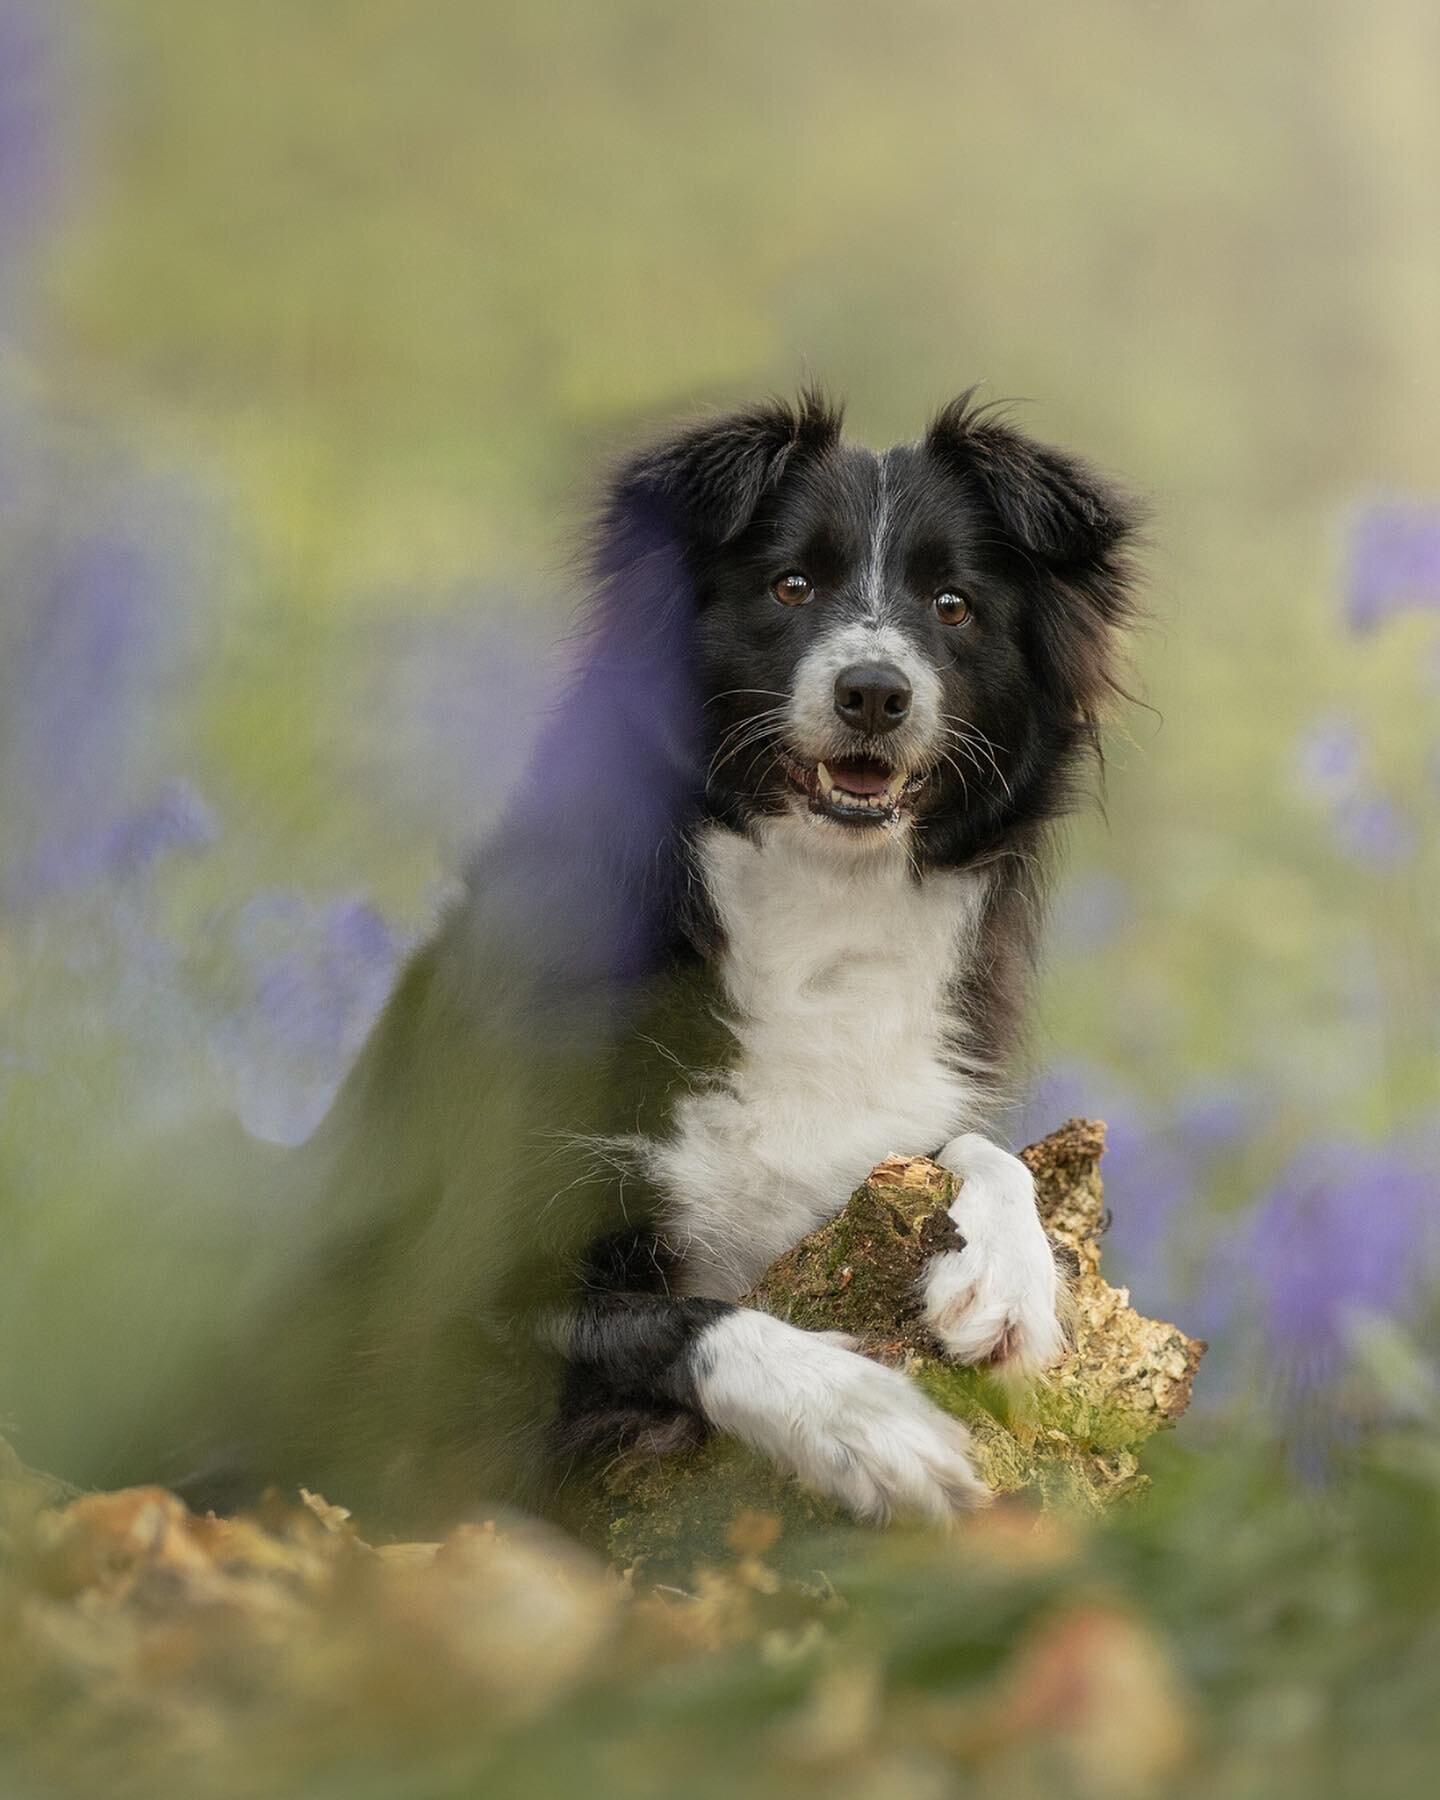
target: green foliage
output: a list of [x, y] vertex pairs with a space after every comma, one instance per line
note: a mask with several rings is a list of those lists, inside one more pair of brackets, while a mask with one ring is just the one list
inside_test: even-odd
[[[1012, 1510], [976, 1517], [948, 1541], [913, 1532], [883, 1537], [796, 1519], [776, 1542], [773, 1521], [752, 1512], [704, 1566], [663, 1570], [666, 1586], [618, 1590], [554, 1545], [480, 1534], [433, 1561], [375, 1563], [301, 1518], [216, 1550], [232, 1573], [212, 1573], [206, 1549], [156, 1551], [159, 1516], [143, 1528], [158, 1571], [134, 1586], [117, 1559], [86, 1598], [67, 1599], [80, 1567], [51, 1555], [19, 1608], [14, 1560], [0, 1571], [6, 1606], [0, 1626], [0, 1726], [8, 1732], [10, 1792], [165, 1796], [251, 1793], [286, 1797], [558, 1794], [582, 1782], [599, 1799], [670, 1794], [937, 1793], [1178, 1796], [1183, 1800], [1405, 1800], [1429, 1791], [1440, 1737], [1433, 1635], [1440, 1590], [1440, 1447], [1433, 1410], [1355, 1457], [1329, 1492], [1305, 1494], [1254, 1441], [1164, 1446], [1150, 1498], [1098, 1521]], [[17, 1471], [0, 1466], [0, 1498], [16, 1494]]]

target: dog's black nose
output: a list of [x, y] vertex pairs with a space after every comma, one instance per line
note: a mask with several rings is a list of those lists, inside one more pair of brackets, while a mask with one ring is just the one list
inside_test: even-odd
[[875, 736], [901, 725], [908, 714], [913, 697], [912, 688], [900, 670], [889, 663], [866, 663], [850, 665], [837, 676], [834, 687], [834, 708], [840, 718], [856, 729]]

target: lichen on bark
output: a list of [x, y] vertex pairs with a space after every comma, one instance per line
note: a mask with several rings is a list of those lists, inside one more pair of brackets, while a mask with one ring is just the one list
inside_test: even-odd
[[[807, 1329], [844, 1331], [859, 1337], [865, 1353], [904, 1368], [941, 1407], [964, 1421], [973, 1435], [979, 1468], [997, 1495], [1027, 1491], [1043, 1503], [1096, 1511], [1145, 1487], [1138, 1454], [1145, 1441], [1184, 1414], [1204, 1345], [1172, 1325], [1144, 1317], [1099, 1273], [1105, 1214], [1100, 1169], [1104, 1124], [1076, 1118], [1020, 1153], [1034, 1175], [1040, 1217], [1068, 1274], [1070, 1347], [1061, 1362], [1025, 1392], [983, 1371], [946, 1363], [924, 1323], [918, 1283], [928, 1257], [958, 1243], [947, 1209], [955, 1194], [954, 1177], [926, 1158], [890, 1157], [877, 1166], [840, 1215], [777, 1260], [749, 1298], [750, 1302]], [[732, 1442], [717, 1440], [662, 1459], [632, 1457], [611, 1468], [596, 1494], [587, 1525], [618, 1561], [656, 1573], [680, 1570], [725, 1551], [739, 1517], [759, 1511], [776, 1515], [793, 1538], [835, 1512]]]

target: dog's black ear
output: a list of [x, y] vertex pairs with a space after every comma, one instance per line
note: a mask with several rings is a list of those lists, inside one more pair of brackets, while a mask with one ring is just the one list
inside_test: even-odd
[[611, 478], [600, 530], [662, 529], [699, 544], [721, 545], [738, 535], [753, 517], [762, 500], [800, 458], [825, 451], [839, 439], [841, 411], [816, 390], [808, 390], [793, 405], [776, 399], [732, 414], [681, 427], [667, 437], [627, 458]]
[[[996, 417], [992, 408], [975, 408], [969, 392], [940, 410], [931, 425], [926, 443], [933, 454], [975, 484], [1006, 534], [1024, 554], [1039, 561], [1055, 574], [1083, 579], [1101, 604], [1111, 584], [1093, 578], [1116, 568], [1116, 559], [1141, 522], [1137, 504], [1075, 456], [1038, 443]], [[1116, 600], [1123, 598], [1124, 582], [1114, 583]]]
[[1135, 569], [1129, 550], [1142, 519], [1138, 504], [1076, 457], [1031, 440], [996, 416], [994, 407], [975, 408], [968, 393], [942, 409], [931, 425], [926, 445], [983, 503], [1011, 546], [1036, 602], [1028, 615], [1034, 673], [1055, 698], [1082, 743], [1099, 752], [1098, 726], [1109, 701], [1127, 693], [1117, 673], [1122, 629], [1136, 622]]

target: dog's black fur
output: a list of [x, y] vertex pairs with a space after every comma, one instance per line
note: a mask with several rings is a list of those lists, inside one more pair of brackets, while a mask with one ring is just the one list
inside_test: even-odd
[[[548, 728], [507, 821], [471, 867], [464, 899], [409, 969], [329, 1119], [309, 1145], [264, 1177], [292, 1198], [271, 1211], [305, 1221], [288, 1254], [293, 1283], [246, 1363], [245, 1405], [219, 1434], [260, 1478], [323, 1481], [409, 1516], [546, 1491], [588, 1455], [634, 1440], [666, 1445], [705, 1425], [696, 1342], [731, 1309], [728, 1298], [686, 1292], [684, 1239], [666, 1230], [667, 1194], [642, 1167], [607, 1168], [605, 1147], [617, 1133], [665, 1133], [676, 1094], [736, 1053], [733, 1028], [714, 1016], [726, 938], [694, 848], [705, 828], [752, 836], [786, 815], [821, 833], [901, 835], [917, 884], [950, 870], [989, 870], [978, 942], [954, 996], [979, 1082], [995, 1079], [1012, 1054], [1054, 820], [1071, 804], [1114, 693], [1119, 632], [1130, 622], [1134, 505], [1077, 459], [1031, 442], [997, 412], [963, 398], [940, 410], [923, 441], [877, 456], [842, 439], [839, 409], [810, 393], [682, 428], [618, 464], [594, 527], [590, 639], [573, 692]], [[820, 742], [795, 743], [769, 701], [790, 694], [806, 652], [880, 594], [889, 620], [967, 731], [927, 753], [897, 804], [874, 821], [828, 810], [814, 773], [821, 755], [873, 771], [889, 740], [834, 717]], [[780, 604], [775, 585], [800, 571], [810, 589], [804, 604]], [[878, 487], [886, 515], [882, 567], [869, 570]], [[969, 615], [947, 624], [935, 596], [959, 594]]]

